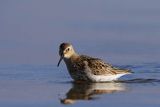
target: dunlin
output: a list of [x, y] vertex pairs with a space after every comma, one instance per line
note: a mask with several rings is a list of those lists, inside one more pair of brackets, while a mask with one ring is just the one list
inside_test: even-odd
[[122, 69], [115, 67], [114, 67], [110, 64], [109, 63], [105, 63], [103, 60], [84, 55], [80, 55], [77, 53], [75, 51], [73, 47], [70, 43], [61, 43], [59, 47], [59, 51], [60, 59], [57, 66], [59, 66], [60, 63], [63, 59], [65, 63], [69, 72], [69, 73], [73, 80], [78, 81], [96, 82], [101, 82], [114, 81], [116, 80], [122, 76], [127, 74], [131, 74], [130, 70]]

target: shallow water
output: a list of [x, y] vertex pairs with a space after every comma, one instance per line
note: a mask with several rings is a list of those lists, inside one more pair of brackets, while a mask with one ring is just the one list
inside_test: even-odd
[[[0, 107], [61, 107], [66, 105], [79, 107], [88, 106], [98, 107], [103, 106], [116, 107], [114, 106], [125, 107], [160, 107], [160, 47], [160, 19], [160, 1], [156, 0], [87, 0], [81, 0], [77, 1], [73, 0], [66, 0], [64, 1], [56, 0], [2, 0], [0, 2]], [[70, 42], [74, 45], [75, 49], [78, 53], [97, 57], [118, 67], [130, 69], [134, 72], [132, 75], [127, 75], [121, 78], [119, 81], [107, 83], [77, 84], [73, 83], [63, 62], [59, 68], [56, 67], [58, 59], [58, 47], [61, 42]]]
[[72, 105], [80, 107], [84, 105], [91, 106], [97, 106], [101, 103], [101, 106], [116, 106], [133, 107], [138, 106], [151, 107], [149, 106], [159, 107], [160, 103], [159, 98], [160, 100], [160, 64], [156, 63], [147, 63], [149, 64], [129, 65], [117, 65], [120, 67], [132, 69], [135, 72], [131, 75], [125, 76], [120, 79], [120, 81], [104, 83], [87, 83], [83, 84], [79, 83], [80, 84], [73, 83], [70, 77], [66, 71], [63, 67], [58, 68], [54, 65], [4, 65], [0, 67], [0, 106], [7, 107], [26, 107], [28, 106], [33, 107], [37, 106], [42, 107], [54, 107], [52, 106], [61, 107], [67, 105]]

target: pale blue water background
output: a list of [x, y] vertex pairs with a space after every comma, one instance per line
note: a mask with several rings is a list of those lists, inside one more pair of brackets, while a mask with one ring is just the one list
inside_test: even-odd
[[[81, 1], [71, 0], [64, 1], [58, 0], [13, 0], [1, 0], [0, 3], [0, 106], [5, 107], [54, 107], [66, 106], [60, 102], [60, 99], [71, 98], [70, 93], [71, 91], [75, 98], [80, 99], [67, 106], [93, 106], [108, 106], [113, 107], [117, 106], [124, 107], [133, 107], [137, 106], [142, 107], [160, 107], [160, 101], [160, 39], [160, 1], [156, 0], [97, 0], [79, 0]], [[58, 47], [60, 43], [66, 41], [72, 43], [78, 52], [89, 55], [101, 58], [117, 66], [131, 69], [136, 73], [122, 78], [122, 80], [127, 80], [117, 83], [107, 83], [102, 87], [101, 84], [95, 85], [97, 84], [88, 85], [84, 88], [78, 85], [73, 84], [64, 64], [63, 62], [59, 68], [56, 67], [58, 59]], [[104, 93], [99, 95], [95, 91], [97, 87], [102, 91], [103, 88]], [[77, 90], [76, 86], [82, 88], [82, 90]], [[78, 98], [84, 94], [85, 98]], [[86, 100], [88, 97], [94, 100]]]

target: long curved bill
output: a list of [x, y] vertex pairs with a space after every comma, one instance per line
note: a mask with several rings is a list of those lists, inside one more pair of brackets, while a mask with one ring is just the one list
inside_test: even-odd
[[63, 57], [61, 56], [58, 62], [57, 67], [59, 67], [61, 60], [62, 62]]

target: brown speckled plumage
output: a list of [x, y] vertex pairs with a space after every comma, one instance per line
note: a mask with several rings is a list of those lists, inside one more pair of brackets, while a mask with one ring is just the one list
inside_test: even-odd
[[85, 64], [84, 62], [86, 61], [88, 64], [88, 65], [92, 72], [92, 74], [97, 75], [112, 75], [122, 73], [126, 73], [130, 71], [128, 70], [124, 70], [113, 67], [111, 64], [103, 62], [101, 59], [89, 57], [90, 56], [81, 55], [76, 58], [72, 57], [74, 58], [71, 57], [70, 59], [70, 63], [69, 61], [68, 63], [71, 69], [70, 68], [70, 72], [77, 72], [75, 71], [79, 72], [77, 71], [81, 72], [84, 71], [85, 67], [84, 68]]
[[[105, 76], [120, 74], [127, 74], [131, 72], [128, 70], [120, 69], [112, 66], [111, 64], [107, 63], [106, 63], [100, 59], [91, 57], [89, 56], [83, 55], [79, 55], [76, 53], [75, 53], [74, 49], [69, 51], [74, 51], [70, 53], [68, 51], [68, 56], [70, 57], [65, 58], [65, 56], [64, 54], [64, 58], [63, 58], [65, 62], [69, 72], [71, 76], [74, 80], [89, 80], [89, 79], [86, 74], [86, 72], [84, 72], [86, 68], [86, 66], [90, 69], [90, 73], [97, 76], [97, 75], [101, 76], [101, 75]], [[65, 52], [69, 50], [63, 51], [65, 50], [65, 49], [69, 47], [73, 48], [71, 44], [67, 43], [62, 43], [60, 46], [60, 52], [62, 53], [66, 53], [67, 55], [67, 52]]]

